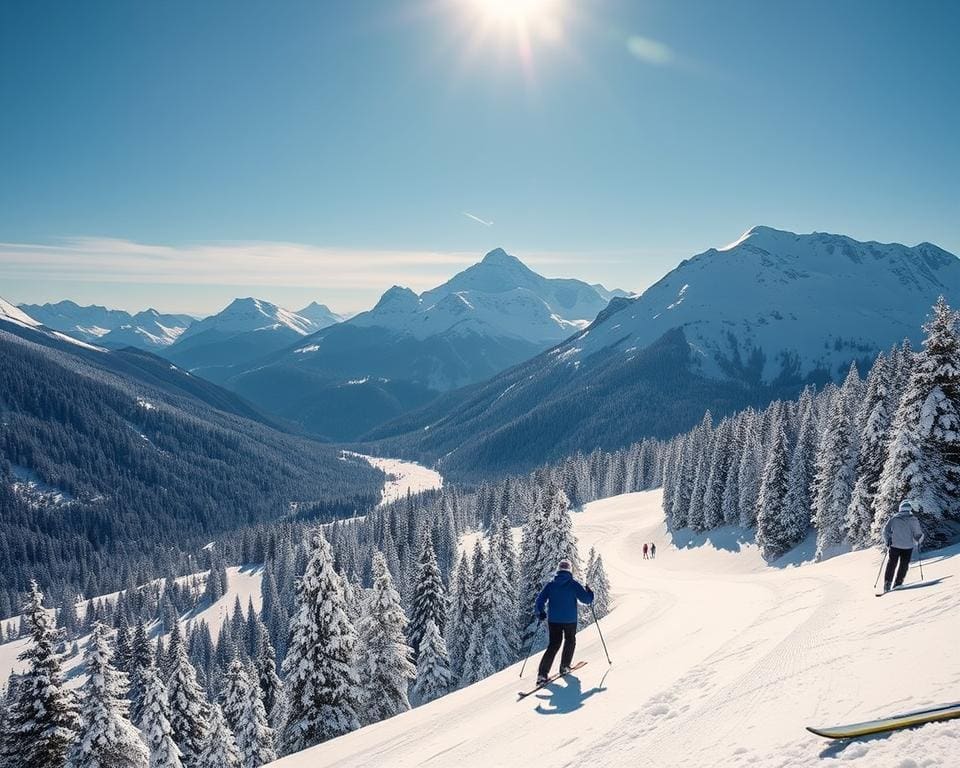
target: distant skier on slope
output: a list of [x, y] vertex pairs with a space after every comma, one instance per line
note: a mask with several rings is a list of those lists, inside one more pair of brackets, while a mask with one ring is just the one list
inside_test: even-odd
[[554, 578], [543, 587], [536, 601], [535, 608], [538, 618], [542, 621], [548, 618], [549, 642], [539, 664], [537, 685], [546, 682], [551, 667], [562, 642], [563, 646], [559, 673], [566, 674], [569, 670], [575, 650], [578, 612], [577, 603], [591, 604], [594, 599], [594, 592], [587, 586], [583, 586], [573, 577], [571, 564], [568, 559], [561, 559], [558, 565], [558, 571]]
[[643, 558], [644, 559], [648, 559], [648, 544], [644, 543], [642, 548]]
[[655, 559], [656, 553], [656, 544], [651, 542], [650, 547], [650, 555], [651, 559]]
[[918, 519], [913, 513], [913, 504], [908, 500], [904, 500], [899, 506], [898, 512], [889, 519], [883, 529], [883, 540], [888, 549], [888, 560], [884, 580], [884, 592], [890, 591], [892, 582], [893, 587], [901, 586], [907, 573], [914, 546], [918, 546], [922, 543], [924, 535]]

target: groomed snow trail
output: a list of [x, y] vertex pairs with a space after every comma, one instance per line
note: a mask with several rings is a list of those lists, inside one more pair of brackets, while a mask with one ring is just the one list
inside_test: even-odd
[[[542, 768], [645, 765], [658, 767], [854, 765], [859, 766], [955, 766], [960, 749], [960, 723], [946, 723], [847, 744], [832, 744], [805, 732], [804, 725], [844, 723], [960, 698], [960, 668], [954, 656], [960, 606], [957, 547], [925, 562], [925, 585], [876, 599], [872, 587], [880, 559], [877, 552], [852, 553], [824, 563], [774, 568], [763, 565], [753, 544], [738, 544], [730, 531], [721, 531], [698, 546], [677, 549], [663, 525], [659, 490], [593, 502], [574, 518], [583, 556], [592, 544], [602, 553], [615, 597], [615, 609], [601, 624], [614, 664], [608, 668], [595, 626], [581, 627], [576, 657], [590, 662], [575, 675], [517, 703], [516, 693], [533, 685], [535, 658], [528, 665], [524, 680], [518, 678], [519, 664], [433, 703], [276, 762], [277, 768], [448, 766], [536, 766]], [[642, 560], [642, 543], [657, 542], [657, 560]], [[918, 571], [912, 570], [907, 584], [919, 582]]]

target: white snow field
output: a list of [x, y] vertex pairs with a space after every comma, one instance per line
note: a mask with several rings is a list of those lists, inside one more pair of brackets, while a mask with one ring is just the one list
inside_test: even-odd
[[[430, 704], [275, 762], [276, 768], [451, 766], [522, 766], [526, 768], [629, 766], [750, 767], [775, 768], [840, 765], [905, 768], [960, 766], [960, 720], [849, 742], [829, 742], [804, 731], [806, 725], [842, 724], [960, 699], [960, 668], [955, 657], [960, 626], [960, 546], [934, 554], [924, 563], [924, 583], [914, 567], [903, 590], [875, 599], [873, 588], [880, 557], [874, 550], [843, 555], [823, 563], [770, 567], [763, 564], [753, 544], [739, 543], [732, 529], [672, 543], [663, 523], [659, 490], [595, 501], [574, 517], [583, 556], [593, 544], [602, 554], [615, 598], [615, 610], [600, 622], [614, 663], [609, 669], [594, 626], [581, 627], [576, 657], [590, 662], [581, 671], [519, 702], [516, 693], [532, 686], [537, 660], [532, 658], [521, 681], [517, 665]], [[657, 560], [643, 561], [640, 550], [650, 540], [658, 544]]]
[[358, 454], [352, 454], [362, 458], [375, 467], [386, 473], [388, 477], [382, 492], [381, 504], [386, 504], [406, 497], [408, 492], [413, 494], [442, 487], [442, 476], [434, 470], [415, 463], [396, 459], [375, 457]]

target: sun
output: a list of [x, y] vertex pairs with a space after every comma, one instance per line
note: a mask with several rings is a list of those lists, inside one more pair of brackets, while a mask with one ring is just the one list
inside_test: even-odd
[[488, 21], [504, 25], [524, 27], [546, 20], [551, 13], [555, 4], [552, 0], [473, 0], [478, 12]]

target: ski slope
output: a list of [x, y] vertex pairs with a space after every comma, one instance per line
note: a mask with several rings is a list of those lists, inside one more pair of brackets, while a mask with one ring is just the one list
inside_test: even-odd
[[[428, 705], [278, 761], [275, 768], [451, 766], [566, 768], [648, 765], [656, 768], [758, 766], [766, 768], [842, 765], [905, 768], [960, 765], [960, 722], [943, 723], [849, 743], [831, 743], [803, 731], [806, 725], [839, 724], [960, 699], [960, 668], [956, 655], [960, 610], [960, 547], [936, 554], [924, 563], [925, 584], [914, 569], [907, 578], [910, 589], [875, 599], [872, 586], [880, 560], [877, 552], [856, 552], [819, 564], [765, 566], [753, 544], [738, 542], [735, 530], [672, 541], [663, 524], [659, 490], [617, 497], [592, 503], [574, 518], [583, 555], [594, 544], [601, 553], [614, 590], [615, 608], [601, 623], [614, 664], [608, 669], [595, 627], [582, 627], [576, 657], [590, 662], [583, 670], [518, 703], [516, 693], [532, 686], [536, 660], [528, 664], [524, 680], [518, 679], [519, 664]], [[639, 551], [644, 541], [658, 543], [658, 559], [644, 562]]]

